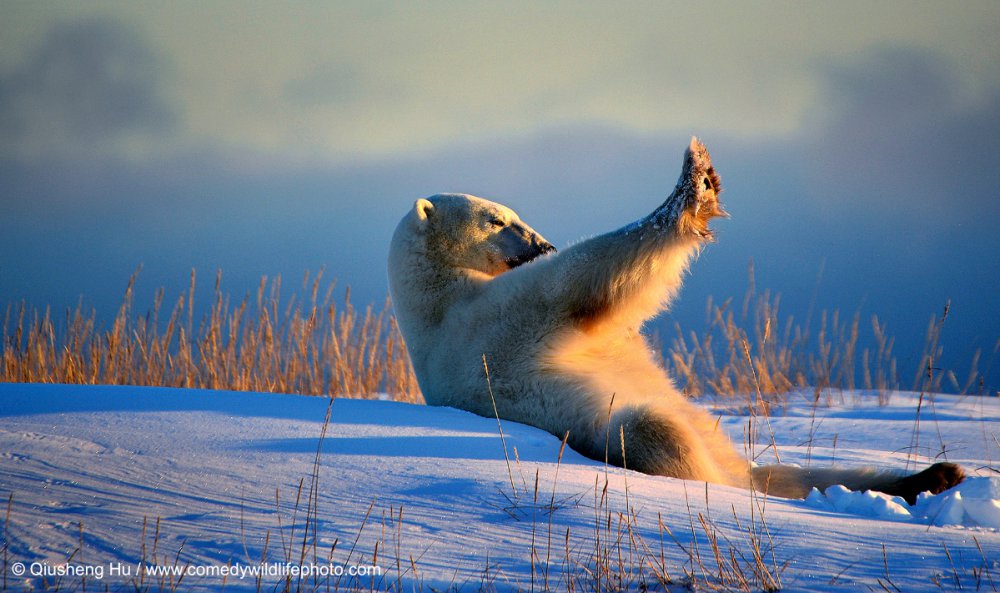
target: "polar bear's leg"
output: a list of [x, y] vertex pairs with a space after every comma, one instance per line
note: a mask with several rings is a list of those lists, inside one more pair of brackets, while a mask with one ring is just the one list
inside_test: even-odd
[[[680, 415], [668, 413], [658, 406], [649, 405], [626, 408], [612, 415], [610, 442], [608, 449], [609, 461], [615, 465], [624, 466], [644, 473], [724, 484], [746, 486], [739, 478], [731, 475], [728, 468], [716, 460], [708, 442], [700, 432]], [[624, 444], [624, 457], [622, 453], [622, 444]]]
[[964, 478], [964, 472], [959, 466], [949, 463], [937, 463], [917, 474], [902, 476], [897, 473], [866, 468], [855, 469], [803, 468], [782, 465], [760, 466], [752, 470], [754, 489], [787, 498], [805, 498], [814, 487], [822, 491], [833, 485], [840, 484], [851, 490], [874, 490], [903, 498], [913, 505], [919, 493], [926, 491], [936, 494], [961, 483]]
[[710, 218], [725, 215], [717, 200], [721, 187], [707, 151], [701, 143], [694, 139], [685, 154], [680, 178], [674, 190], [664, 203], [643, 219], [612, 232], [589, 239], [565, 249], [547, 265], [532, 271], [546, 287], [549, 302], [554, 303], [553, 314], [582, 326], [596, 323], [615, 327], [636, 326], [660, 311], [679, 289], [684, 271], [703, 243], [712, 237], [707, 225]]

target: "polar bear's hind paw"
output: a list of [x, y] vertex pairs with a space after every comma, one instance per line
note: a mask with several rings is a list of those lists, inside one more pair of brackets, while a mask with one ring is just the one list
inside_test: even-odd
[[673, 193], [664, 204], [664, 209], [672, 212], [678, 233], [682, 235], [693, 235], [705, 240], [711, 240], [713, 235], [708, 225], [712, 218], [729, 216], [722, 207], [718, 198], [722, 190], [721, 180], [711, 163], [711, 159], [707, 150], [701, 142], [694, 138], [686, 152], [681, 176]]
[[885, 490], [889, 494], [901, 496], [911, 505], [915, 504], [918, 494], [926, 491], [932, 494], [938, 494], [959, 484], [965, 479], [965, 474], [961, 467], [953, 463], [941, 462], [932, 465], [919, 473], [903, 478]]

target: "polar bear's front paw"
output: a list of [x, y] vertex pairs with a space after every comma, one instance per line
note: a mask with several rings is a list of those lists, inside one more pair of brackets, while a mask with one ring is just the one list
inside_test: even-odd
[[663, 206], [676, 226], [678, 234], [698, 237], [709, 241], [712, 237], [712, 232], [707, 224], [714, 217], [728, 216], [719, 202], [718, 197], [722, 190], [720, 179], [711, 163], [711, 159], [705, 146], [696, 138], [692, 138], [691, 143], [686, 152], [681, 176], [675, 189]]

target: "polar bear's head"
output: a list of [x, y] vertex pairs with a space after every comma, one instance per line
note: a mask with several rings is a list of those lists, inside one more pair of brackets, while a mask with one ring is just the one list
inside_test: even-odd
[[477, 197], [461, 194], [443, 194], [416, 201], [412, 210], [405, 221], [423, 244], [425, 256], [447, 267], [472, 270], [491, 276], [498, 275], [555, 249], [549, 242], [523, 222], [514, 211], [502, 205]]

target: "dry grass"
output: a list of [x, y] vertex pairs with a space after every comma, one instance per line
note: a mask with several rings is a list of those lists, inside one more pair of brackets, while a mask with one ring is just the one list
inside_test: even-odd
[[[97, 314], [79, 306], [60, 319], [27, 304], [7, 305], [3, 323], [0, 381], [163, 386], [362, 397], [386, 394], [399, 401], [422, 401], [400, 332], [387, 302], [382, 308], [355, 309], [347, 289], [340, 306], [331, 299], [336, 283], [323, 283], [321, 273], [303, 280], [301, 301], [281, 299], [281, 281], [262, 279], [255, 295], [237, 301], [221, 291], [218, 275], [208, 314], [196, 320], [194, 302], [196, 279], [192, 271], [189, 288], [168, 311], [164, 306], [164, 289], [158, 290], [152, 310], [144, 313], [133, 310], [134, 274], [130, 280], [122, 303], [109, 329], [99, 327]], [[894, 341], [876, 315], [865, 325], [858, 313], [848, 318], [837, 312], [822, 312], [816, 325], [808, 319], [803, 323], [780, 313], [780, 297], [754, 291], [752, 268], [749, 289], [741, 304], [730, 299], [720, 304], [708, 298], [706, 329], [700, 333], [675, 326], [674, 338], [661, 349], [663, 363], [685, 393], [729, 396], [758, 394], [764, 405], [775, 396], [797, 389], [813, 389], [817, 398], [836, 390], [875, 390], [885, 401], [891, 391], [906, 388], [925, 393], [945, 391], [983, 394], [986, 390], [978, 352], [964, 375], [937, 367], [942, 351], [940, 340], [947, 312], [930, 320], [922, 358], [911, 386], [902, 383], [893, 351]]]
[[[941, 316], [932, 317], [926, 334], [924, 350], [912, 385], [902, 384], [893, 350], [895, 339], [887, 334], [885, 325], [874, 314], [870, 319], [870, 335], [866, 335], [859, 312], [848, 318], [837, 311], [820, 313], [818, 327], [813, 328], [809, 318], [803, 323], [780, 313], [780, 296], [755, 292], [751, 267], [749, 288], [740, 306], [731, 298], [718, 305], [710, 296], [706, 304], [707, 328], [701, 333], [683, 330], [676, 322], [674, 338], [663, 352], [663, 363], [685, 393], [691, 395], [711, 394], [729, 396], [758, 393], [764, 396], [775, 396], [794, 390], [813, 389], [817, 397], [832, 390], [848, 391], [858, 389], [877, 392], [884, 404], [890, 392], [906, 388], [927, 393], [949, 391], [965, 394], [984, 394], [988, 390], [979, 366], [981, 352], [976, 351], [963, 381], [955, 371], [936, 367], [942, 353], [940, 340], [949, 304]], [[992, 354], [994, 358], [1000, 346], [999, 341]]]
[[269, 282], [263, 277], [253, 301], [248, 296], [235, 303], [220, 289], [221, 273], [217, 277], [210, 312], [195, 326], [194, 299], [197, 276], [192, 272], [189, 288], [169, 311], [163, 311], [163, 290], [158, 290], [152, 311], [137, 315], [132, 308], [136, 274], [131, 277], [118, 313], [109, 329], [99, 329], [95, 311], [67, 310], [64, 324], [58, 327], [48, 308], [42, 313], [28, 305], [8, 306], [4, 318], [0, 378], [4, 382], [91, 384], [120, 384], [363, 397], [385, 392], [396, 400], [417, 401], [421, 399], [399, 330], [387, 304], [378, 312], [370, 305], [360, 312], [351, 304], [349, 288], [339, 306], [331, 298], [336, 284], [330, 282], [321, 297], [322, 274], [304, 277], [305, 303], [280, 300], [281, 278]]
[[[792, 317], [781, 318], [780, 298], [767, 292], [759, 295], [749, 291], [744, 299], [738, 316], [731, 298], [719, 305], [709, 298], [707, 304], [708, 328], [700, 335], [692, 331], [686, 333], [675, 323], [676, 336], [665, 353], [665, 364], [687, 394], [711, 393], [728, 396], [759, 391], [765, 396], [810, 387], [820, 390], [830, 388], [854, 389], [860, 386], [857, 381], [858, 345], [860, 330], [860, 316], [856, 313], [849, 322], [837, 312], [822, 312], [815, 337], [808, 325], [797, 324]], [[885, 391], [897, 388], [899, 384], [895, 360], [892, 354], [893, 340], [885, 335], [884, 328], [874, 316], [872, 321], [876, 350], [865, 349], [861, 354], [863, 388]]]

